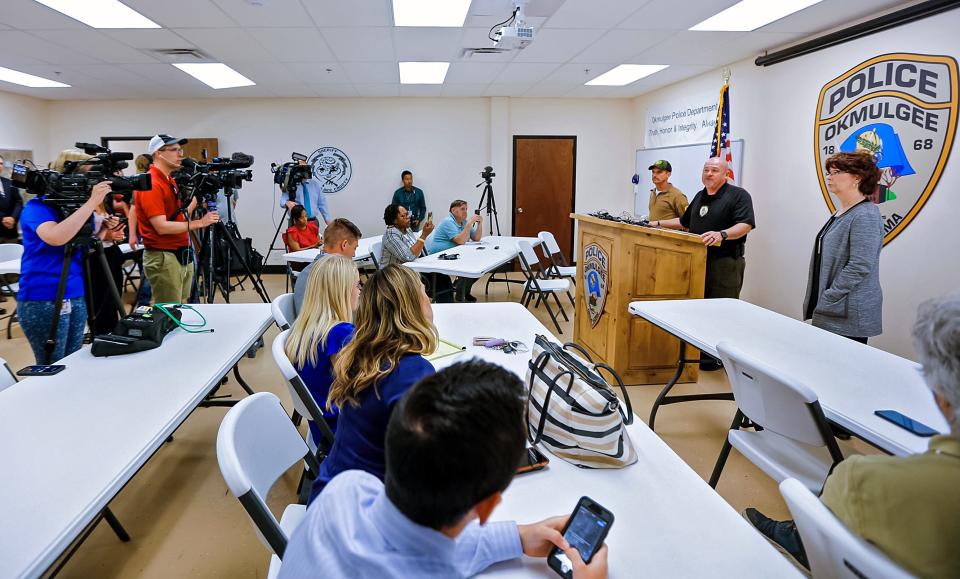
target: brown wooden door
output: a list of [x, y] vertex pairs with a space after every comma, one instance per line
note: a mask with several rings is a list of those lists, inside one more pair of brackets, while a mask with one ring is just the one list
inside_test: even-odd
[[190, 157], [200, 162], [204, 162], [204, 150], [206, 153], [206, 162], [210, 162], [214, 157], [219, 156], [218, 143], [218, 138], [192, 138], [188, 137], [188, 142], [183, 147], [185, 157]]
[[569, 217], [574, 210], [576, 166], [576, 136], [514, 136], [513, 189], [513, 235], [536, 237], [540, 231], [550, 231], [555, 237], [559, 246], [568, 260], [573, 261], [573, 220]]

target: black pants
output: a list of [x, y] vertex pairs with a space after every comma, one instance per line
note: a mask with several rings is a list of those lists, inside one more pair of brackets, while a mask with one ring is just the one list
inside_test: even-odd
[[450, 303], [454, 302], [454, 290], [452, 281], [447, 275], [435, 273], [420, 275], [427, 288], [427, 292], [433, 299], [435, 303]]
[[[738, 299], [742, 287], [745, 265], [745, 260], [743, 256], [735, 257], [726, 257], [708, 258], [706, 262], [704, 299], [726, 298]], [[718, 370], [723, 366], [719, 360], [707, 354], [701, 354], [700, 369], [706, 371]]]
[[110, 333], [116, 326], [121, 316], [113, 300], [108, 284], [113, 284], [122, 296], [122, 266], [124, 259], [123, 253], [117, 245], [104, 247], [104, 252], [109, 268], [109, 274], [103, 270], [98, 257], [91, 253], [89, 261], [91, 284], [91, 299], [94, 319], [94, 327], [90, 329], [95, 336]]
[[456, 290], [456, 300], [460, 302], [464, 302], [468, 300], [467, 296], [471, 296], [472, 287], [478, 279], [472, 278], [458, 277], [454, 285], [454, 289]]

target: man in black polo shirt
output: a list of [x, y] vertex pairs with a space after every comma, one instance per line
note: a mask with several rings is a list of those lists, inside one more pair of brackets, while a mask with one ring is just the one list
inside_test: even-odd
[[[684, 213], [680, 218], [652, 222], [652, 225], [675, 229], [683, 229], [699, 235], [707, 248], [704, 298], [739, 298], [745, 267], [744, 251], [747, 234], [756, 227], [751, 197], [747, 191], [727, 181], [728, 166], [725, 160], [718, 158], [709, 158], [703, 166], [702, 179], [705, 188], [699, 191]], [[700, 368], [707, 370], [719, 368], [718, 364], [705, 363]]]

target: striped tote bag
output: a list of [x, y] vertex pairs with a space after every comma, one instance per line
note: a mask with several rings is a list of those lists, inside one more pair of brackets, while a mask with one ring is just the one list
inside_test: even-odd
[[[612, 368], [605, 364], [594, 364], [585, 350], [570, 342], [562, 346], [539, 334], [535, 340], [527, 375], [528, 396], [526, 418], [528, 437], [534, 445], [542, 443], [544, 447], [557, 457], [581, 467], [590, 468], [621, 468], [637, 462], [637, 455], [625, 427], [633, 422], [633, 414], [628, 395], [620, 378]], [[601, 373], [603, 369], [615, 379], [623, 394], [623, 404]], [[570, 351], [575, 350], [584, 356], [586, 360]]]

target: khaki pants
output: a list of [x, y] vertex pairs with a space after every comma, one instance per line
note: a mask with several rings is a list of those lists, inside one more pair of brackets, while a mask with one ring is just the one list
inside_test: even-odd
[[178, 261], [176, 254], [166, 251], [145, 249], [143, 255], [144, 271], [152, 287], [154, 303], [170, 302], [175, 303], [185, 303], [189, 298], [192, 286], [194, 267], [191, 260], [186, 266]]

